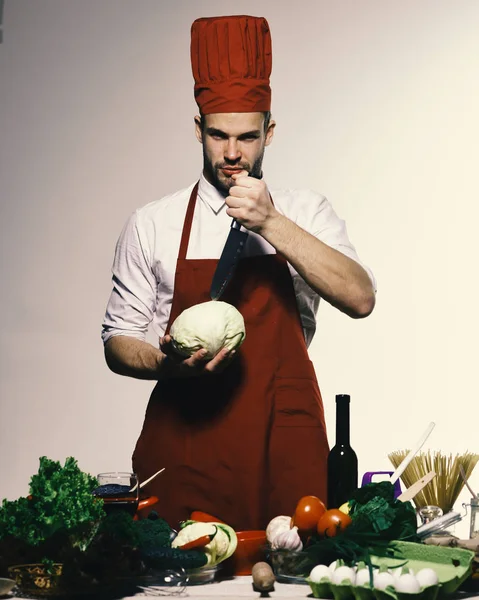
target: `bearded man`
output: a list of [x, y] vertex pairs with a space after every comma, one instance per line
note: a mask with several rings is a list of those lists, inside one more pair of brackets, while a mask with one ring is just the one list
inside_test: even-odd
[[[199, 115], [195, 117], [195, 134], [203, 149], [203, 171], [197, 183], [137, 210], [127, 223], [118, 241], [113, 268], [113, 287], [103, 326], [106, 362], [113, 371], [123, 375], [157, 381], [146, 412], [143, 428], [133, 454], [133, 468], [142, 482], [163, 466], [167, 468], [161, 477], [149, 484], [149, 492], [159, 497], [157, 512], [174, 526], [197, 510], [212, 514], [238, 530], [263, 529], [275, 515], [292, 514], [299, 497], [313, 494], [326, 499], [328, 446], [321, 395], [307, 348], [314, 334], [320, 297], [355, 319], [369, 316], [375, 304], [375, 286], [373, 274], [361, 263], [343, 224], [326, 198], [312, 191], [270, 190], [261, 172], [264, 150], [272, 141], [276, 123], [271, 118], [271, 36], [266, 19], [242, 15], [199, 19], [191, 25], [191, 57]], [[250, 232], [243, 254], [221, 300], [234, 305], [245, 318], [246, 340], [237, 353], [223, 349], [209, 361], [202, 349], [186, 359], [175, 358], [169, 333], [170, 325], [183, 310], [210, 299], [210, 286], [233, 219]], [[159, 336], [159, 348], [148, 344], [144, 337], [151, 322]]]

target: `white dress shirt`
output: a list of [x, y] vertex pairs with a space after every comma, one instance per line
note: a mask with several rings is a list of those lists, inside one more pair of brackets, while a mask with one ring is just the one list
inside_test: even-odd
[[[154, 201], [139, 209], [129, 218], [117, 243], [112, 271], [113, 288], [107, 307], [103, 325], [102, 338], [104, 343], [113, 336], [124, 335], [144, 340], [150, 323], [158, 337], [163, 335], [167, 326], [172, 303], [176, 265], [185, 215], [193, 184], [188, 188]], [[362, 264], [347, 234], [345, 222], [337, 216], [328, 200], [324, 196], [308, 190], [270, 190], [276, 209], [298, 225], [328, 245], [361, 264], [366, 269], [376, 290], [374, 277], [370, 270]], [[226, 214], [226, 206], [223, 195], [201, 175], [187, 254], [187, 259], [219, 259], [230, 229], [232, 218]], [[288, 263], [292, 277], [306, 342], [308, 346], [315, 334], [317, 313], [320, 298]], [[250, 231], [243, 256], [275, 253], [275, 249], [263, 238]]]

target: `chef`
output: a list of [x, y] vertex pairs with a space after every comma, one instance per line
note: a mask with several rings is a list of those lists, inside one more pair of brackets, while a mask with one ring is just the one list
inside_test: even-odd
[[[149, 401], [142, 430], [133, 453], [133, 468], [142, 482], [164, 466], [167, 470], [148, 485], [148, 493], [160, 497], [155, 509], [174, 527], [195, 509], [214, 515], [239, 530], [264, 528], [272, 516], [292, 513], [300, 496], [312, 494], [326, 500], [326, 466], [328, 447], [322, 400], [307, 348], [315, 332], [317, 308], [321, 297], [354, 319], [368, 316], [375, 305], [374, 275], [360, 262], [343, 223], [325, 197], [312, 191], [270, 190], [262, 174], [264, 148], [272, 142], [275, 124], [272, 119], [270, 78], [272, 63], [270, 30], [266, 19], [249, 16], [227, 16], [195, 20], [191, 30], [191, 59], [199, 114], [195, 119], [195, 134], [203, 149], [203, 171], [198, 181], [187, 188], [153, 202], [136, 211], [127, 222], [117, 244], [113, 267], [113, 288], [106, 311], [102, 334], [108, 366], [118, 374], [157, 381]], [[223, 349], [211, 360], [206, 360], [201, 350], [188, 359], [179, 361], [172, 352], [169, 327], [184, 309], [209, 300], [211, 282], [234, 217], [249, 233], [244, 253], [221, 300], [233, 304], [244, 316], [247, 339], [236, 353]], [[144, 339], [150, 322], [159, 337], [159, 348], [149, 344]]]

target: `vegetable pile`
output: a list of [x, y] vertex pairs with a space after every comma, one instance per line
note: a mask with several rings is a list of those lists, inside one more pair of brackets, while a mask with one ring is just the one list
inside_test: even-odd
[[[394, 487], [389, 481], [378, 483], [371, 483], [355, 491], [348, 503], [344, 506], [327, 510], [323, 502], [315, 496], [305, 496], [299, 500], [292, 517], [281, 515], [273, 519], [269, 524], [267, 530], [267, 539], [272, 552], [272, 559], [280, 569], [289, 568], [292, 575], [303, 576], [315, 564], [328, 564], [337, 559], [349, 561], [368, 560], [370, 549], [379, 545], [387, 545], [390, 540], [401, 540], [418, 541], [416, 531], [417, 527], [416, 514], [410, 502], [401, 502], [394, 498]], [[291, 551], [302, 552], [301, 556], [287, 555]]]
[[206, 554], [208, 566], [214, 566], [230, 557], [236, 549], [237, 545], [237, 537], [235, 531], [226, 524], [218, 522], [199, 522], [190, 520], [183, 523], [181, 528], [177, 536], [172, 543], [172, 548], [179, 548], [183, 550], [188, 550], [195, 549], [200, 550]]
[[[153, 511], [146, 519], [135, 520], [127, 512], [119, 510], [107, 515], [103, 509], [103, 500], [93, 493], [99, 484], [95, 477], [81, 471], [75, 459], [68, 457], [64, 465], [41, 456], [38, 473], [31, 477], [29, 495], [13, 501], [3, 500], [0, 510], [0, 577], [9, 577], [8, 567], [28, 563], [42, 563], [48, 572], [52, 572], [54, 563], [62, 563], [62, 585], [67, 589], [91, 589], [92, 585], [110, 584], [116, 580], [153, 574], [164, 569], [182, 567], [188, 571], [217, 564], [232, 554], [236, 547], [236, 534], [228, 525], [220, 523], [207, 524], [190, 521], [183, 523], [179, 535]], [[206, 527], [208, 531], [199, 530]]]
[[313, 496], [300, 498], [292, 517], [281, 515], [271, 520], [266, 531], [274, 573], [278, 579], [288, 581], [307, 580], [315, 597], [338, 600], [433, 600], [438, 596], [454, 592], [471, 573], [474, 553], [467, 550], [444, 548], [448, 553], [418, 542], [416, 513], [411, 503], [395, 500], [393, 484], [387, 481], [369, 484], [355, 491], [349, 501], [338, 509], [326, 509], [321, 500]]

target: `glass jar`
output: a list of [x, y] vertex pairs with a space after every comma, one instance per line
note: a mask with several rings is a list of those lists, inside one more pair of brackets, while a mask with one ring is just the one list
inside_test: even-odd
[[475, 497], [471, 499], [470, 506], [471, 513], [470, 524], [470, 533], [469, 538], [479, 537], [479, 497]]
[[435, 519], [439, 518], [439, 517], [443, 516], [443, 511], [439, 506], [431, 505], [427, 505], [419, 508], [417, 512], [421, 520], [421, 525], [429, 523]]

